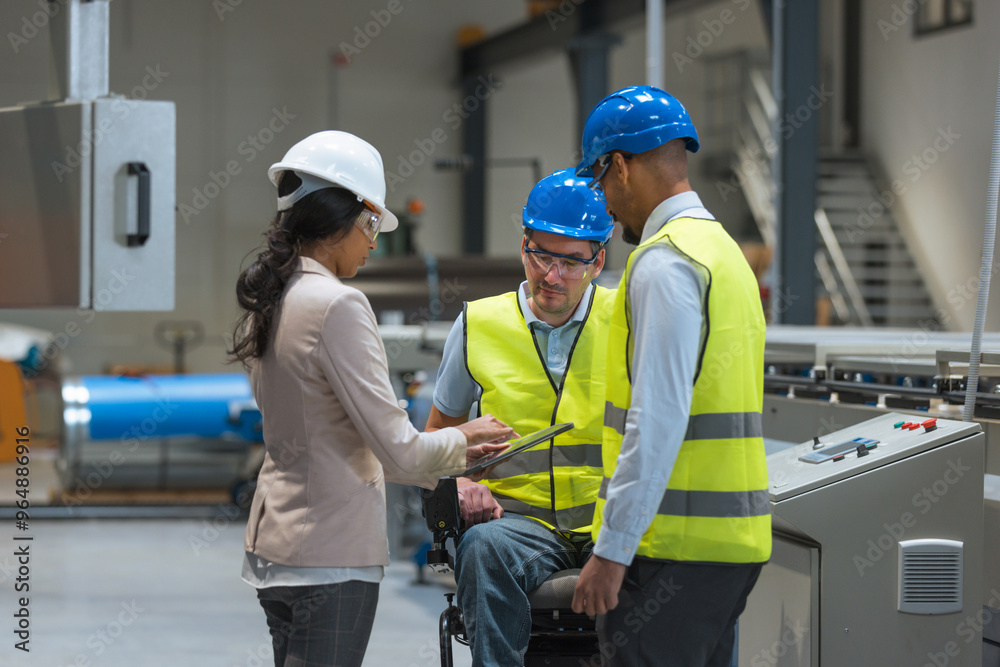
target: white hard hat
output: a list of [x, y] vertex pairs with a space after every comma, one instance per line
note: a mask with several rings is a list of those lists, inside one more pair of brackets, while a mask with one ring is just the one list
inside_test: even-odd
[[285, 210], [310, 192], [332, 186], [338, 186], [348, 190], [376, 207], [382, 215], [380, 231], [386, 232], [395, 229], [398, 225], [397, 217], [384, 206], [386, 189], [383, 163], [379, 152], [369, 143], [350, 133], [339, 131], [322, 131], [309, 136], [291, 147], [280, 162], [273, 164], [267, 172], [271, 182], [277, 186], [283, 171], [292, 169], [304, 182], [296, 191], [278, 199], [278, 211]]

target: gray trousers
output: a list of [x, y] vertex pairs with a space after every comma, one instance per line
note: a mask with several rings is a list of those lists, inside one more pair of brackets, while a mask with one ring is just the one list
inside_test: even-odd
[[736, 565], [696, 564], [636, 557], [627, 572], [616, 609], [597, 618], [600, 653], [587, 664], [609, 667], [729, 667], [733, 654], [736, 622], [760, 573], [762, 564]]
[[374, 620], [380, 584], [356, 581], [310, 586], [283, 586], [258, 589], [258, 597], [265, 612], [274, 650], [275, 667], [360, 667], [364, 657]]

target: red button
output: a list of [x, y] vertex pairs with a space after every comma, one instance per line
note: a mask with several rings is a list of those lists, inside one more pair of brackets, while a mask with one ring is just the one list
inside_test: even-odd
[[931, 419], [926, 420], [920, 424], [922, 426], [925, 428], [936, 426], [936, 418]]
[[909, 429], [912, 430], [916, 430], [920, 428], [919, 424], [914, 422], [909, 424]]

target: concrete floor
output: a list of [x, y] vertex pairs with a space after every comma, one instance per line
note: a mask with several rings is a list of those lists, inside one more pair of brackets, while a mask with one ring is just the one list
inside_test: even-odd
[[[34, 536], [32, 542], [14, 542], [14, 520], [4, 518], [0, 527], [0, 665], [51, 667], [177, 667], [264, 667], [274, 664], [263, 612], [252, 589], [240, 580], [244, 519], [216, 520], [139, 519], [31, 520], [29, 530], [17, 534]], [[453, 589], [452, 579], [427, 575], [432, 584], [414, 585], [415, 566], [407, 560], [392, 564], [382, 582], [377, 617], [365, 661], [366, 666], [434, 667], [438, 664], [437, 618], [445, 605], [443, 593]], [[14, 649], [14, 614], [21, 593], [13, 593], [18, 570], [13, 552], [19, 544], [30, 544], [30, 654]], [[471, 665], [467, 647], [455, 646], [455, 665]]]

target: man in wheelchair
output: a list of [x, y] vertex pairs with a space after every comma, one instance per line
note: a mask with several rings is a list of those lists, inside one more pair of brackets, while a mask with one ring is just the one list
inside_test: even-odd
[[564, 169], [541, 180], [531, 191], [522, 215], [524, 230], [520, 251], [527, 278], [516, 291], [467, 303], [447, 338], [427, 428], [431, 430], [466, 422], [475, 404], [477, 414], [492, 414], [524, 435], [560, 422], [574, 422], [575, 428], [495, 466], [480, 483], [458, 479], [461, 514], [468, 528], [458, 541], [455, 567], [459, 601], [476, 665], [520, 665], [528, 647], [532, 622], [529, 594], [556, 572], [581, 567], [591, 552], [591, 523], [602, 477], [601, 448], [605, 393], [605, 354], [614, 292], [592, 284], [604, 266], [605, 247], [614, 229], [601, 192], [587, 188], [587, 181]]

